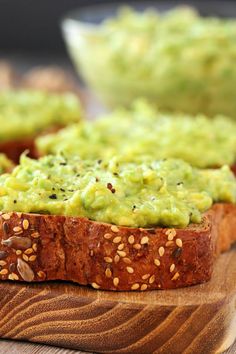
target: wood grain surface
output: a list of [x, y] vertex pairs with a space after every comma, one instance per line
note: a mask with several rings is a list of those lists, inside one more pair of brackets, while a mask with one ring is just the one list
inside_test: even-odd
[[80, 350], [102, 353], [130, 353], [195, 354], [204, 354], [222, 352], [232, 345], [236, 336], [236, 248], [220, 256], [216, 263], [213, 278], [209, 283], [179, 290], [139, 292], [111, 292], [99, 291], [73, 284], [56, 282], [41, 284], [20, 284], [4, 282], [0, 283], [0, 337], [21, 340], [26, 340]]
[[[29, 343], [31, 342], [21, 342], [9, 340], [0, 340], [0, 354], [17, 354], [21, 353], [28, 354], [41, 354], [39, 353], [48, 354], [85, 354], [89, 352], [84, 352], [80, 351], [61, 348], [44, 345]], [[230, 348], [223, 353], [221, 354], [235, 354], [236, 352], [236, 341]], [[90, 354], [96, 354], [94, 351], [94, 353], [90, 352]]]

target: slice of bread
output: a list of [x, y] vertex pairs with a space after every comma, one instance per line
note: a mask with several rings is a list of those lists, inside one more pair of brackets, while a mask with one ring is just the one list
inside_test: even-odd
[[0, 217], [0, 238], [1, 242], [0, 251], [0, 279], [26, 281], [64, 280], [73, 281], [83, 285], [91, 285], [96, 289], [119, 290], [135, 290], [166, 289], [182, 287], [208, 281], [211, 276], [215, 257], [221, 252], [227, 250], [236, 239], [236, 206], [232, 204], [215, 204], [203, 217], [202, 223], [198, 225], [190, 225], [184, 229], [153, 228], [149, 229], [120, 227], [108, 224], [96, 222], [80, 217], [71, 217], [17, 213], [2, 213]]

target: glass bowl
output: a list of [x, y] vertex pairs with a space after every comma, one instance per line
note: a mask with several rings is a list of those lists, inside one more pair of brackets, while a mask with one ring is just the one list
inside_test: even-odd
[[[195, 114], [201, 111], [211, 116], [220, 113], [236, 117], [236, 101], [234, 95], [234, 88], [236, 84], [236, 22], [234, 27], [235, 33], [234, 39], [225, 42], [220, 32], [211, 35], [210, 30], [206, 38], [197, 39], [195, 44], [184, 44], [183, 51], [180, 44], [176, 50], [174, 40], [167, 45], [164, 37], [159, 43], [155, 38], [147, 43], [149, 47], [142, 52], [143, 43], [141, 38], [133, 36], [125, 45], [119, 47], [119, 36], [113, 34], [104, 30], [103, 21], [116, 15], [123, 3], [85, 6], [71, 12], [62, 21], [62, 32], [70, 55], [79, 75], [87, 86], [109, 107], [128, 105], [137, 97], [144, 97], [166, 110], [175, 110]], [[192, 6], [197, 9], [202, 16], [209, 16], [232, 17], [236, 16], [236, 3], [225, 1], [216, 1], [206, 2], [188, 1], [188, 5]], [[125, 4], [141, 12], [147, 8], [157, 9], [162, 12], [182, 3], [178, 1], [158, 1], [156, 2], [125, 2]], [[182, 43], [186, 39], [175, 37]]]

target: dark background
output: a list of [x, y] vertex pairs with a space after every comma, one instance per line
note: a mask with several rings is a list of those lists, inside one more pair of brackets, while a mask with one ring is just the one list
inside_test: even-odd
[[[0, 0], [0, 57], [6, 53], [30, 52], [33, 53], [40, 52], [41, 54], [44, 52], [48, 54], [52, 53], [60, 55], [65, 55], [65, 50], [60, 31], [59, 22], [60, 18], [67, 12], [82, 5], [87, 5], [99, 3], [106, 3], [106, 1], [92, 0], [94, 1], [68, 0]], [[219, 12], [219, 6], [214, 10], [213, 0], [203, 0], [197, 2], [207, 10], [210, 5], [210, 13]], [[231, 14], [232, 10], [227, 7], [225, 0], [218, 1], [221, 5], [221, 11], [223, 15]], [[171, 0], [173, 4], [178, 3], [178, 1]], [[234, 14], [236, 17], [236, 0]], [[231, 4], [234, 4], [233, 0], [231, 0]], [[186, 3], [190, 2], [182, 0]]]

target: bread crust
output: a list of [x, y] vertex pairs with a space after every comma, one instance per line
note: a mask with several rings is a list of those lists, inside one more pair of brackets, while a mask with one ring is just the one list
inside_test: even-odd
[[91, 221], [86, 218], [17, 213], [7, 213], [0, 216], [0, 267], [0, 280], [38, 281], [53, 280], [68, 280], [84, 285], [92, 285], [95, 289], [118, 290], [140, 290], [177, 288], [209, 281], [211, 275], [215, 256], [224, 250], [228, 249], [236, 239], [232, 237], [232, 230], [236, 225], [236, 206], [231, 204], [216, 204], [210, 211], [205, 214], [201, 225], [190, 225], [184, 229], [154, 228], [150, 229], [119, 227], [113, 225]]
[[28, 156], [32, 158], [39, 158], [39, 155], [36, 148], [35, 141], [37, 137], [45, 134], [54, 133], [58, 132], [61, 129], [65, 127], [66, 126], [59, 125], [56, 125], [49, 127], [44, 131], [37, 135], [32, 137], [26, 137], [18, 139], [13, 140], [9, 140], [2, 142], [0, 142], [0, 152], [3, 153], [16, 164], [18, 164], [20, 156], [23, 152], [28, 151]]
[[27, 150], [29, 151], [29, 156], [36, 159], [37, 155], [34, 140], [35, 139], [29, 138], [25, 138], [23, 139], [6, 141], [0, 143], [0, 152], [6, 154], [7, 157], [17, 164], [19, 161], [20, 154]]

